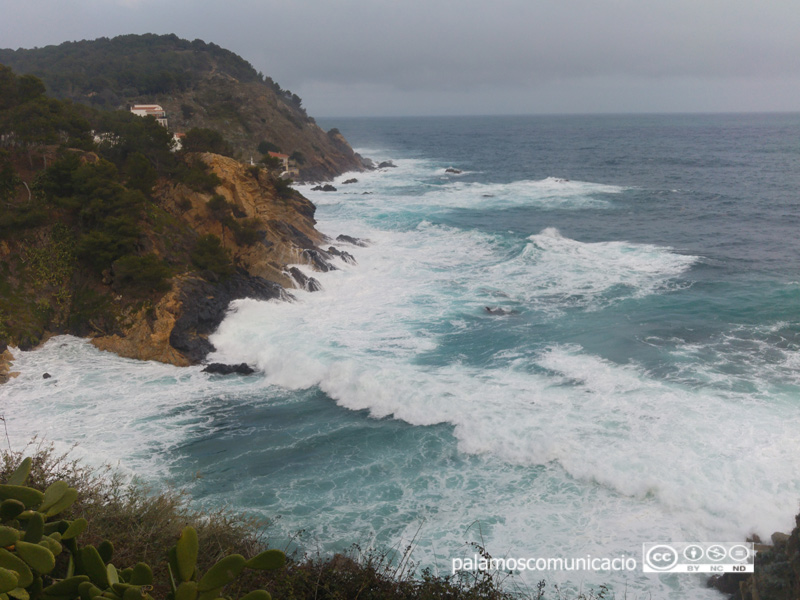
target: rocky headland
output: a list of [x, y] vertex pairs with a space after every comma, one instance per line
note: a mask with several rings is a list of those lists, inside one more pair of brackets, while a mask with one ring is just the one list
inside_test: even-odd
[[[335, 269], [337, 263], [352, 263], [355, 259], [351, 254], [332, 245], [332, 241], [315, 228], [315, 205], [295, 191], [281, 193], [265, 170], [251, 167], [231, 158], [204, 152], [196, 157], [218, 178], [219, 184], [209, 191], [197, 192], [179, 181], [162, 179], [153, 188], [154, 226], [144, 230], [140, 244], [161, 257], [175, 259], [193, 240], [205, 236], [218, 238], [231, 261], [231, 272], [221, 275], [199, 269], [189, 269], [166, 279], [169, 289], [159, 294], [127, 294], [114, 267], [103, 272], [102, 280], [89, 283], [94, 292], [105, 299], [103, 312], [74, 327], [69, 315], [51, 311], [52, 318], [30, 337], [6, 338], [13, 345], [29, 349], [54, 334], [69, 333], [90, 337], [94, 346], [126, 357], [163, 362], [181, 366], [200, 363], [213, 348], [207, 338], [221, 322], [231, 301], [240, 298], [292, 300], [291, 289], [317, 290], [320, 286], [310, 273]], [[49, 303], [56, 294], [74, 296], [73, 282], [62, 281], [59, 289], [28, 286], [18, 277], [14, 277], [14, 264], [33, 240], [27, 238], [0, 243], [0, 261], [11, 266], [11, 284], [38, 304]], [[53, 246], [53, 226], [37, 230], [35, 243], [46, 249]], [[0, 377], [4, 376], [3, 368], [12, 358], [7, 350], [0, 368]], [[343, 236], [338, 243], [348, 245], [359, 240]], [[245, 226], [249, 236], [240, 234]]]
[[[308, 176], [326, 178], [347, 171], [369, 168], [336, 129], [324, 134], [301, 108], [299, 100], [280, 91], [238, 57], [211, 45], [156, 36], [155, 45], [166, 45], [172, 59], [206, 57], [187, 78], [198, 95], [214, 77], [243, 78], [253, 98], [234, 98], [244, 129], [256, 135], [238, 139], [236, 126], [225, 130], [237, 143], [211, 128], [194, 128], [185, 135], [183, 148], [175, 147], [172, 134], [153, 118], [136, 116], [127, 110], [100, 110], [48, 97], [43, 82], [0, 65], [0, 376], [0, 383], [14, 376], [9, 348], [33, 349], [53, 335], [70, 334], [90, 338], [96, 347], [127, 357], [184, 366], [202, 362], [213, 348], [208, 339], [223, 319], [231, 301], [242, 298], [292, 300], [291, 289], [320, 290], [320, 283], [312, 274], [355, 263], [355, 256], [336, 245], [351, 247], [363, 242], [346, 236], [333, 241], [316, 229], [315, 206], [292, 187], [283, 164], [265, 152], [257, 163], [241, 155], [264, 131], [249, 126], [251, 109], [260, 112], [274, 139], [295, 150], [296, 165], [302, 163]], [[204, 105], [206, 112], [223, 113], [227, 99]], [[82, 91], [70, 90], [81, 96], [95, 84], [83, 81]], [[262, 93], [265, 106], [252, 99]], [[281, 121], [266, 105], [284, 115]], [[226, 90], [240, 89], [232, 80]], [[36, 52], [17, 56], [39, 58]], [[187, 108], [184, 119], [196, 113]], [[64, 51], [60, 46], [44, 54]]]

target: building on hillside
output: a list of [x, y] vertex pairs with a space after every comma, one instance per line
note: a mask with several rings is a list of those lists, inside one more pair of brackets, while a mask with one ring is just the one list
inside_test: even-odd
[[285, 154], [269, 151], [268, 154], [271, 157], [277, 159], [281, 162], [282, 171], [289, 171], [289, 156]]
[[299, 170], [296, 165], [290, 163], [290, 157], [285, 154], [269, 151], [268, 155], [273, 158], [278, 159], [281, 163], [281, 172], [280, 176], [283, 178], [294, 177], [299, 177]]
[[174, 142], [172, 150], [174, 152], [180, 151], [183, 146], [183, 140], [186, 136], [186, 134], [182, 132], [178, 132], [173, 134], [173, 142]]
[[156, 119], [159, 124], [166, 128], [168, 127], [168, 122], [165, 110], [159, 105], [148, 105], [143, 104], [139, 105], [133, 105], [130, 110], [134, 114], [141, 117], [152, 116]]

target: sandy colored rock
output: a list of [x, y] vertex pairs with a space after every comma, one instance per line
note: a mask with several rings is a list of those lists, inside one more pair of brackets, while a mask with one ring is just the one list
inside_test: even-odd
[[187, 366], [192, 363], [184, 356], [170, 345], [170, 335], [181, 311], [181, 303], [178, 298], [178, 292], [174, 287], [152, 308], [143, 308], [131, 316], [131, 325], [127, 329], [124, 336], [116, 335], [97, 337], [91, 340], [92, 344], [101, 350], [113, 352], [123, 357], [144, 360], [153, 360], [179, 366]]
[[253, 275], [263, 277], [289, 288], [297, 286], [286, 271], [288, 264], [312, 264], [303, 254], [303, 250], [312, 249], [326, 241], [326, 237], [315, 229], [315, 205], [299, 194], [286, 198], [278, 195], [266, 171], [256, 171], [234, 159], [214, 154], [206, 153], [199, 156], [222, 181], [214, 192], [224, 197], [234, 209], [240, 220], [252, 219], [258, 222], [258, 228], [264, 235], [263, 241], [248, 245], [237, 244], [231, 231], [217, 219], [211, 216], [207, 204], [213, 194], [198, 193], [181, 184], [163, 183], [156, 188], [155, 194], [160, 204], [170, 212], [187, 221], [198, 234], [213, 234], [219, 237], [236, 262]]
[[13, 354], [7, 349], [0, 353], [0, 384], [6, 383], [10, 379], [18, 376], [20, 372], [10, 371], [13, 364], [14, 358]]

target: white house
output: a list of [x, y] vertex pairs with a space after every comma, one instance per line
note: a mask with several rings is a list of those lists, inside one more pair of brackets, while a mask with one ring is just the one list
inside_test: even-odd
[[166, 128], [168, 127], [168, 122], [165, 111], [160, 105], [146, 105], [142, 104], [140, 105], [133, 105], [130, 110], [134, 114], [142, 117], [151, 116], [155, 117], [159, 124], [160, 124]]

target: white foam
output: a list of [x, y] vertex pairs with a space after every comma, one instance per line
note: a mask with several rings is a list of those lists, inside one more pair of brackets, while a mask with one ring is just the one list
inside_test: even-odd
[[607, 195], [621, 193], [625, 189], [621, 187], [580, 181], [570, 181], [549, 177], [542, 180], [521, 180], [509, 183], [488, 183], [456, 181], [430, 189], [421, 198], [422, 204], [449, 208], [464, 207], [489, 206], [500, 208], [512, 206], [536, 206], [544, 208], [578, 209], [587, 208], [604, 208], [610, 206]]
[[532, 235], [517, 259], [494, 268], [499, 279], [517, 284], [514, 294], [527, 302], [546, 301], [559, 308], [574, 306], [597, 308], [625, 297], [641, 297], [678, 288], [675, 279], [688, 271], [699, 257], [676, 253], [671, 248], [652, 245], [617, 241], [588, 243], [564, 237], [556, 228], [547, 228], [538, 234]]
[[[468, 334], [497, 318], [485, 315], [483, 306], [500, 303], [523, 314], [505, 316], [502, 327], [512, 327], [515, 318], [544, 320], [563, 310], [585, 311], [677, 289], [697, 259], [666, 247], [620, 241], [587, 242], [569, 238], [551, 227], [515, 243], [498, 236], [433, 224], [420, 218], [419, 207], [472, 206], [499, 200], [482, 197], [486, 187], [461, 182], [433, 188], [430, 180], [439, 166], [428, 161], [399, 159], [397, 169], [355, 175], [360, 181], [332, 193], [308, 193], [319, 206], [319, 228], [332, 236], [342, 233], [373, 241], [369, 248], [347, 247], [360, 264], [314, 275], [324, 284], [321, 292], [294, 291], [297, 303], [238, 301], [212, 340], [219, 350], [212, 360], [249, 363], [265, 371], [258, 377], [216, 380], [191, 369], [123, 360], [72, 338], [53, 339], [41, 351], [20, 354], [15, 365], [24, 375], [0, 388], [0, 397], [15, 445], [37, 431], [66, 444], [78, 439], [96, 456], [114, 460], [167, 477], [170, 453], [210, 427], [209, 410], [221, 400], [270, 402], [277, 388], [296, 390], [318, 387], [343, 407], [420, 426], [444, 424], [456, 439], [458, 452], [436, 458], [435, 469], [420, 468], [419, 479], [379, 481], [374, 485], [392, 486], [390, 500], [364, 476], [365, 488], [347, 496], [347, 481], [320, 499], [305, 498], [302, 486], [277, 491], [278, 500], [298, 513], [285, 521], [286, 532], [309, 526], [321, 540], [354, 541], [353, 533], [376, 531], [391, 543], [407, 540], [422, 519], [422, 560], [441, 565], [441, 556], [460, 556], [472, 522], [481, 521], [490, 552], [564, 556], [602, 555], [638, 549], [643, 541], [740, 539], [754, 531], [766, 536], [790, 526], [800, 488], [793, 467], [800, 448], [794, 425], [796, 381], [757, 397], [724, 382], [724, 369], [707, 370], [719, 385], [697, 385], [697, 373], [658, 378], [639, 364], [616, 364], [576, 346], [533, 340], [529, 347], [504, 349], [478, 363], [472, 348], [445, 361], [430, 358], [454, 335]], [[547, 180], [498, 186], [508, 201], [549, 206], [590, 206], [615, 190], [582, 183]], [[629, 589], [682, 597], [707, 595], [700, 582], [674, 582], [638, 575]], [[796, 370], [796, 348], [788, 348], [780, 368]], [[322, 501], [323, 522], [310, 523], [308, 507]], [[708, 345], [684, 349], [689, 357], [708, 351]], [[411, 451], [396, 460], [425, 460]], [[731, 351], [721, 343], [715, 349], [724, 359]], [[392, 461], [371, 467], [385, 473]], [[431, 186], [422, 201], [417, 194], [423, 186]], [[51, 371], [53, 379], [41, 380], [41, 370]], [[769, 346], [772, 338], [755, 336]]]
[[[63, 451], [77, 444], [74, 454], [96, 465], [110, 462], [122, 470], [150, 479], [168, 478], [170, 464], [170, 450], [180, 445], [208, 422], [205, 410], [212, 405], [214, 394], [248, 395], [265, 386], [260, 378], [239, 379], [234, 386], [201, 373], [199, 367], [180, 368], [158, 363], [126, 359], [96, 349], [88, 341], [70, 336], [59, 336], [49, 340], [41, 349], [27, 352], [14, 350], [14, 369], [22, 374], [0, 388], [0, 401], [13, 448], [20, 451], [34, 436], [56, 444]], [[51, 375], [47, 380], [42, 377], [45, 371]]]
[[[358, 218], [402, 212], [409, 212], [433, 214], [437, 211], [449, 210], [456, 208], [531, 206], [558, 209], [606, 208], [610, 206], [609, 196], [622, 193], [626, 187], [548, 177], [540, 180], [522, 180], [505, 183], [487, 183], [460, 181], [463, 176], [475, 173], [469, 170], [457, 175], [445, 173], [446, 168], [426, 159], [403, 158], [392, 160], [396, 167], [360, 173], [347, 173], [334, 180], [337, 192], [312, 192], [310, 183], [297, 187], [320, 207], [346, 203], [358, 208], [357, 212], [349, 212]], [[341, 182], [355, 177], [358, 183], [345, 185]]]

